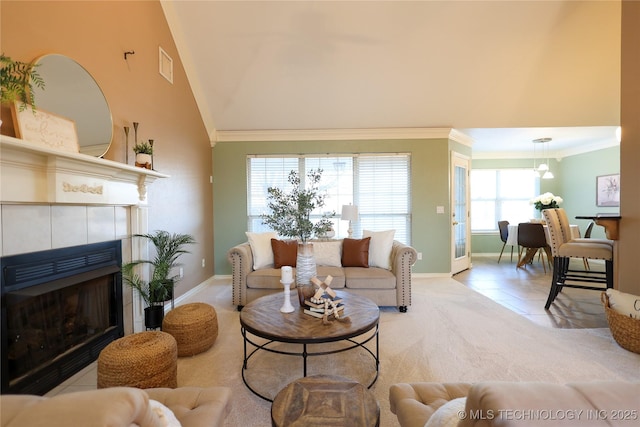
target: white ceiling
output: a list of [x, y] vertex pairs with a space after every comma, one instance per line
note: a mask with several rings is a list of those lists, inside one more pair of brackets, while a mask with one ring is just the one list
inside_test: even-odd
[[161, 2], [206, 126], [213, 141], [217, 131], [306, 130], [417, 128], [453, 128], [473, 138], [474, 158], [486, 156], [516, 157], [531, 153], [533, 138], [552, 137], [549, 149], [556, 156], [617, 144], [615, 130], [619, 123], [620, 97], [620, 1], [591, 1], [253, 1], [177, 0]]

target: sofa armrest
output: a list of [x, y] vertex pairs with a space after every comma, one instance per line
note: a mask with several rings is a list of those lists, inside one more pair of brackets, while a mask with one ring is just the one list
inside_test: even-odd
[[403, 383], [391, 385], [389, 392], [390, 408], [392, 413], [396, 414], [401, 427], [423, 427], [427, 421], [439, 407], [453, 399], [466, 396], [471, 386], [471, 383], [448, 383], [423, 382], [419, 383]]
[[107, 426], [126, 426], [157, 427], [164, 424], [149, 404], [150, 399], [157, 401], [170, 409], [183, 427], [203, 427], [222, 426], [225, 418], [230, 410], [231, 390], [227, 387], [193, 387], [142, 389], [127, 387], [113, 387], [102, 389], [61, 394], [51, 397], [46, 397], [31, 395], [0, 395], [1, 410], [0, 415], [0, 425], [4, 427], [45, 426], [49, 427], [64, 426], [102, 427]]
[[227, 387], [181, 387], [176, 389], [166, 388], [145, 389], [150, 399], [156, 400], [169, 408], [175, 415], [183, 427], [200, 427], [223, 426], [225, 417], [229, 414], [231, 407], [231, 389]]
[[246, 281], [247, 275], [253, 271], [253, 257], [251, 248], [249, 242], [245, 242], [231, 248], [228, 252], [227, 257], [232, 266], [232, 304], [238, 307], [246, 305], [247, 301], [246, 288], [247, 290]]
[[398, 307], [405, 308], [411, 305], [411, 268], [417, 259], [417, 253], [415, 249], [398, 241], [394, 240], [391, 255], [391, 270], [395, 276], [396, 280], [397, 303]]
[[[539, 382], [520, 382], [488, 381], [475, 384], [469, 389], [465, 410], [469, 416], [459, 423], [459, 427], [505, 426], [547, 427], [552, 424], [556, 425], [583, 424], [591, 426], [637, 426], [640, 409], [640, 382], [610, 381], [594, 381], [563, 384]], [[565, 415], [565, 419], [553, 419], [546, 416], [535, 416], [540, 413]], [[484, 419], [480, 416], [472, 416], [472, 414], [490, 415], [491, 419]]]
[[102, 389], [60, 394], [50, 398], [30, 395], [4, 395], [0, 397], [2, 412], [1, 421], [3, 427], [46, 426], [50, 427], [65, 426], [102, 427], [107, 426], [127, 426], [156, 427], [161, 424], [160, 420], [149, 405], [149, 397], [142, 389], [123, 387], [114, 387]]

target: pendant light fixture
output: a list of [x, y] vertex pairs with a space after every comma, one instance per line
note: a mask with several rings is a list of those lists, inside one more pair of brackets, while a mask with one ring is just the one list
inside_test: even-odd
[[[544, 138], [539, 138], [532, 141], [534, 144], [534, 169], [538, 174], [539, 177], [542, 173], [542, 179], [551, 179], [555, 177], [549, 168], [549, 160], [547, 144], [553, 139], [548, 137]], [[536, 167], [537, 160], [536, 155], [536, 144], [543, 144], [543, 149], [542, 162]], [[545, 161], [545, 157], [546, 159], [546, 164]]]

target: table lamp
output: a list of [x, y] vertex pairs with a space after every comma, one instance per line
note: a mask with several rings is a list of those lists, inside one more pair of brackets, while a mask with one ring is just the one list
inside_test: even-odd
[[353, 232], [352, 225], [352, 221], [356, 221], [358, 218], [358, 207], [350, 204], [348, 205], [342, 205], [341, 220], [348, 220], [349, 222], [348, 234], [348, 238], [352, 238]]

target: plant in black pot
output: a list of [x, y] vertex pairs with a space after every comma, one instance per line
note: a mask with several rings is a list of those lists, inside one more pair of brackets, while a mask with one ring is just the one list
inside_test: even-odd
[[[196, 243], [194, 237], [188, 234], [172, 234], [166, 231], [161, 230], [146, 234], [136, 234], [132, 236], [149, 240], [154, 245], [156, 252], [155, 257], [151, 260], [135, 260], [125, 264], [122, 269], [124, 282], [137, 291], [145, 303], [145, 325], [147, 329], [155, 329], [162, 326], [162, 322], [164, 315], [164, 302], [172, 300], [175, 283], [179, 278], [178, 274], [172, 274], [173, 270], [180, 265], [177, 261], [182, 254], [189, 253], [184, 246]], [[136, 266], [145, 265], [151, 265], [150, 279], [146, 282], [136, 271]]]

